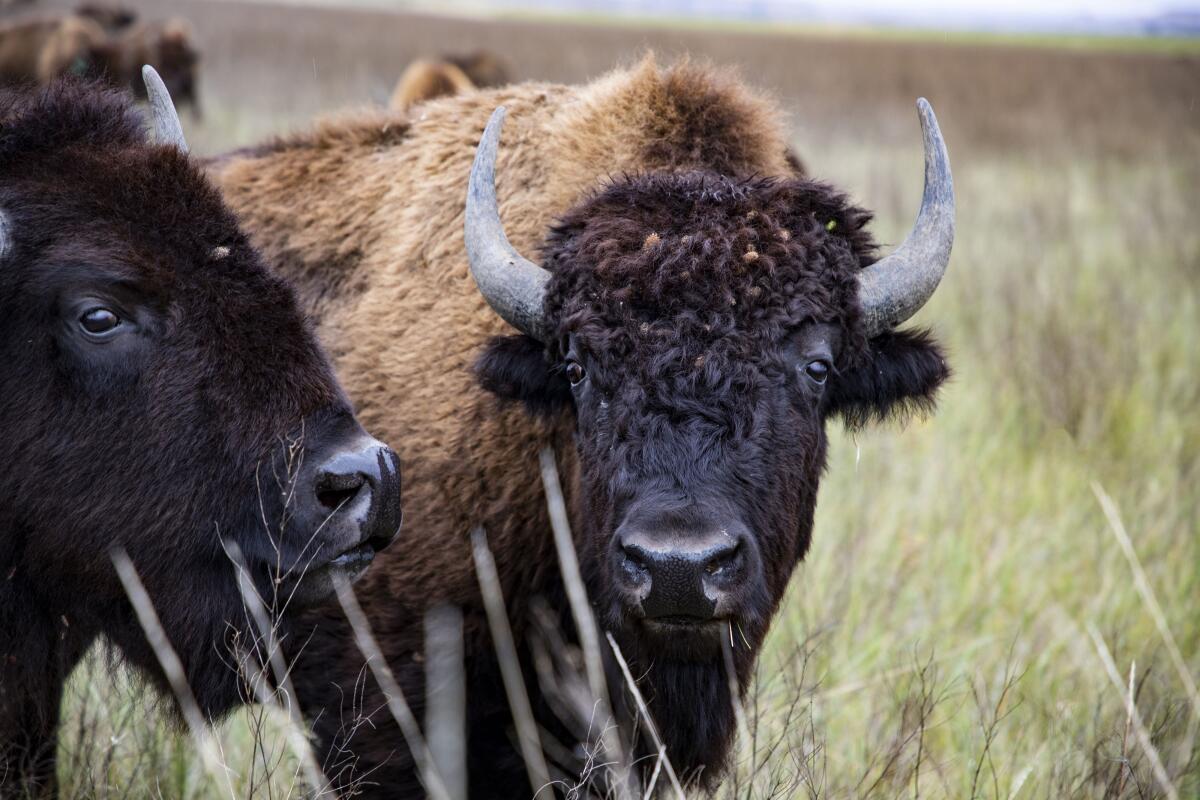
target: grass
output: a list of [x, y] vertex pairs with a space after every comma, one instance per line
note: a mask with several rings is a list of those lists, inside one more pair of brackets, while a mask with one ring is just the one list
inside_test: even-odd
[[[934, 327], [950, 349], [956, 373], [935, 416], [906, 426], [850, 435], [834, 427], [829, 470], [822, 484], [813, 550], [797, 572], [761, 659], [758, 681], [746, 700], [747, 729], [721, 796], [753, 798], [1131, 798], [1200, 796], [1197, 711], [1162, 631], [1168, 631], [1194, 684], [1200, 667], [1200, 384], [1195, 367], [1200, 336], [1200, 113], [1196, 112], [1197, 60], [1036, 50], [979, 54], [911, 43], [890, 43], [865, 65], [852, 45], [801, 52], [768, 47], [745, 57], [777, 60], [760, 74], [797, 105], [796, 145], [815, 173], [846, 188], [877, 213], [879, 238], [898, 242], [914, 214], [921, 171], [912, 97], [929, 92], [943, 120], [957, 180], [959, 232], [950, 274], [920, 321]], [[60, 770], [65, 797], [228, 798], [208, 777], [188, 737], [163, 723], [155, 702], [98, 654], [71, 681]], [[188, 123], [189, 137], [209, 151], [249, 141], [334, 102], [345, 75], [327, 65], [291, 73], [286, 102], [245, 96], [219, 82], [239, 56], [218, 44], [205, 123]], [[256, 707], [223, 724], [217, 736], [237, 797], [297, 797], [300, 770], [285, 740], [286, 718]], [[591, 53], [583, 66], [547, 52], [523, 63], [523, 75], [563, 79], [613, 62], [621, 53], [596, 56], [603, 31], [573, 27], [553, 45]], [[1162, 619], [1147, 600], [1100, 496], [1110, 497]], [[824, 70], [822, 80], [781, 83], [793, 62]], [[386, 85], [390, 67], [375, 66], [372, 81]], [[1169, 789], [1154, 775], [1153, 758], [1161, 760]]]

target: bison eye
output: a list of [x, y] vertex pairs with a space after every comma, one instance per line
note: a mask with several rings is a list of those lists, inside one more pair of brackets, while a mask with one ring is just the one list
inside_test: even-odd
[[569, 360], [565, 366], [565, 373], [567, 378], [573, 387], [579, 385], [586, 377], [586, 372], [580, 363], [574, 360]]
[[110, 333], [121, 324], [120, 318], [108, 308], [96, 307], [85, 312], [80, 318], [79, 322], [84, 331], [93, 336], [102, 336]]
[[827, 380], [830, 370], [830, 366], [828, 362], [819, 359], [808, 362], [804, 367], [805, 374], [813, 381], [819, 385], [823, 385]]

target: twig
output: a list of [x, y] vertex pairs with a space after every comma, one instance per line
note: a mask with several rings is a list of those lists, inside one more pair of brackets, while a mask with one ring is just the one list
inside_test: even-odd
[[305, 726], [296, 700], [297, 696], [290, 680], [289, 670], [265, 605], [251, 579], [239, 546], [235, 541], [222, 539], [222, 545], [236, 572], [239, 592], [249, 614], [264, 640], [267, 660], [274, 674], [276, 684], [287, 699], [286, 704], [275, 702], [271, 692], [267, 691], [264, 674], [250, 684], [262, 705], [277, 705], [282, 707], [287, 716], [286, 739], [298, 758], [306, 780], [318, 796], [329, 794], [330, 783], [321, 770], [311, 744], [304, 732]]
[[[1153, 774], [1169, 800], [1178, 800], [1178, 794], [1144, 725], [1136, 705], [1131, 704], [1128, 709], [1138, 739], [1151, 764]], [[1093, 641], [1100, 660], [1112, 683], [1119, 693], [1125, 695], [1125, 689], [1110, 652], [1096, 628], [1089, 622], [1086, 627]]]
[[464, 665], [463, 618], [460, 608], [450, 605], [438, 605], [425, 614], [426, 733], [433, 760], [444, 780], [451, 800], [467, 800], [466, 738], [466, 686]]
[[450, 800], [446, 785], [437, 770], [415, 717], [392, 673], [371, 631], [366, 617], [360, 606], [349, 582], [344, 576], [334, 576], [337, 598], [353, 630], [356, 644], [367, 660], [368, 665], [376, 681], [383, 691], [389, 710], [399, 726], [415, 762], [421, 782], [430, 796], [439, 800]]
[[1192, 706], [1193, 718], [1200, 718], [1200, 693], [1173, 635], [1167, 625], [1166, 618], [1159, 604], [1121, 519], [1115, 503], [1112, 499], [1097, 482], [1093, 482], [1091, 487], [1100, 504], [1112, 531], [1129, 563], [1135, 579], [1135, 585], [1147, 606], [1166, 645], [1172, 661], [1187, 692]]
[[182, 715], [192, 737], [196, 743], [206, 770], [220, 783], [223, 776], [232, 799], [235, 795], [228, 769], [222, 762], [202, 712], [189, 684], [181, 661], [170, 643], [160, 620], [131, 560], [123, 548], [117, 547], [110, 551], [110, 556], [126, 593], [132, 604], [137, 618], [179, 704]]
[[540, 452], [541, 473], [561, 572], [568, 600], [580, 639], [589, 686], [601, 718], [601, 739], [609, 762], [619, 765], [621, 771], [617, 783], [617, 796], [621, 798], [629, 797], [630, 770], [618, 726], [609, 724], [614, 718], [608, 692], [600, 647], [598, 629], [582, 578], [568, 519], [553, 451], [549, 446]]
[[666, 754], [665, 747], [642, 695], [631, 672], [618, 644], [610, 632], [606, 632], [607, 639], [638, 708], [643, 725], [658, 751], [664, 768], [679, 800], [686, 800], [686, 796], [674, 768]]
[[513, 716], [521, 752], [535, 796], [550, 785], [549, 771], [540, 742], [520, 667], [515, 644], [509, 624], [497, 570], [482, 527], [475, 529], [471, 535], [473, 555], [486, 613], [500, 667], [503, 682]]
[[1129, 689], [1126, 701], [1126, 708], [1127, 716], [1122, 738], [1121, 751], [1121, 757], [1122, 767], [1116, 795], [1118, 799], [1122, 796], [1128, 774], [1130, 770], [1128, 755], [1128, 742], [1132, 725], [1132, 717], [1135, 706], [1135, 678], [1136, 662], [1131, 660], [1129, 680]]

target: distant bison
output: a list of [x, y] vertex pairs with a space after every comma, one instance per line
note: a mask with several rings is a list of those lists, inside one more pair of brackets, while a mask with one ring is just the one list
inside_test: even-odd
[[506, 85], [510, 80], [510, 70], [502, 58], [486, 51], [478, 51], [472, 54], [461, 56], [447, 56], [437, 60], [419, 59], [411, 63], [402, 74], [393, 91], [388, 106], [395, 110], [404, 110], [419, 103], [440, 97], [450, 96], [482, 88], [488, 88]]
[[82, 655], [102, 636], [161, 689], [168, 685], [109, 558], [113, 548], [123, 548], [139, 573], [204, 715], [216, 717], [242, 701], [248, 689], [232, 665], [261, 638], [247, 621], [230, 554], [240, 549], [257, 593], [276, 609], [326, 598], [335, 576], [356, 577], [392, 539], [400, 523], [398, 458], [360, 428], [286, 282], [268, 272], [216, 192], [179, 148], [178, 121], [164, 93], [155, 93], [160, 143], [148, 143], [139, 117], [120, 95], [63, 81], [35, 93], [0, 96], [0, 466], [0, 797], [53, 792], [55, 739], [63, 682]]
[[[533, 794], [521, 765], [472, 566], [467, 533], [482, 524], [494, 553], [518, 646], [529, 659], [531, 602], [542, 595], [571, 630], [539, 477], [538, 452], [549, 445], [557, 453], [581, 565], [597, 616], [628, 656], [675, 766], [690, 781], [711, 787], [722, 774], [735, 728], [721, 641], [731, 646], [738, 687], [743, 690], [789, 578], [809, 547], [817, 490], [826, 455], [826, 420], [840, 418], [852, 426], [930, 407], [949, 370], [938, 345], [924, 330], [895, 330], [931, 297], [948, 263], [955, 224], [949, 161], [931, 109], [922, 101], [927, 186], [916, 226], [902, 247], [881, 259], [866, 226], [871, 216], [827, 184], [798, 178], [787, 159], [783, 123], [773, 104], [733, 78], [688, 64], [665, 69], [649, 62], [579, 87], [532, 84], [469, 94], [430, 105], [414, 119], [381, 115], [323, 122], [314, 131], [214, 162], [216, 179], [253, 238], [291, 280], [335, 355], [335, 364], [363, 419], [412, 460], [405, 507], [417, 538], [401, 557], [386, 553], [359, 593], [407, 699], [420, 705], [424, 686], [420, 616], [443, 601], [463, 606], [467, 633], [470, 796], [528, 798]], [[340, 614], [322, 610], [293, 675], [336, 782], [382, 797], [419, 795], [411, 758], [375, 684], [359, 685], [364, 663]], [[539, 724], [560, 737], [588, 735], [557, 720], [549, 695], [533, 692]], [[635, 726], [631, 700], [614, 684], [616, 710], [628, 732]], [[509, 124], [500, 143], [501, 114], [489, 114], [503, 103]]]
[[101, 24], [92, 19], [75, 15], [54, 15], [0, 25], [0, 84], [14, 85], [32, 82], [44, 84], [58, 77], [69, 75], [84, 76], [94, 74], [100, 61], [108, 58], [109, 37]]
[[44, 84], [57, 77], [68, 75], [102, 78], [114, 86], [128, 89], [143, 100], [146, 96], [141, 77], [141, 67], [147, 63], [157, 69], [179, 106], [198, 108], [197, 79], [199, 56], [190, 25], [180, 18], [133, 23], [119, 7], [82, 6], [79, 13], [44, 17], [0, 27], [0, 83], [12, 85], [33, 82]]
[[84, 3], [76, 8], [75, 13], [79, 16], [94, 20], [110, 33], [122, 30], [133, 24], [137, 18], [136, 12], [126, 7], [114, 4], [104, 3]]
[[145, 89], [139, 75], [142, 65], [149, 64], [155, 67], [179, 107], [190, 106], [195, 110], [199, 108], [197, 89], [198, 79], [199, 55], [191, 28], [186, 20], [173, 18], [165, 21], [143, 21], [129, 26], [114, 34], [96, 55], [94, 73], [104, 77], [115, 86], [128, 87], [139, 98], [145, 98]]

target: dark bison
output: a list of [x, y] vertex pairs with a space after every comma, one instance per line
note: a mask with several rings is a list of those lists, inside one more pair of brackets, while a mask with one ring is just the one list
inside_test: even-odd
[[139, 572], [204, 714], [215, 718], [243, 700], [244, 682], [230, 665], [259, 638], [249, 626], [230, 557], [236, 544], [262, 598], [278, 607], [323, 599], [337, 575], [355, 576], [393, 539], [400, 522], [397, 456], [362, 430], [286, 283], [266, 269], [218, 194], [178, 147], [182, 139], [166, 93], [153, 94], [161, 140], [151, 145], [126, 98], [85, 85], [60, 82], [38, 92], [0, 96], [0, 517], [0, 795], [52, 793], [55, 739], [63, 681], [86, 650], [103, 637], [132, 665], [165, 690], [165, 676], [138, 623], [109, 557], [114, 548], [123, 549]]
[[[808, 549], [830, 417], [853, 426], [930, 407], [949, 369], [937, 344], [925, 330], [895, 330], [932, 295], [948, 262], [954, 226], [949, 164], [931, 109], [922, 102], [927, 187], [914, 231], [901, 247], [881, 259], [866, 226], [871, 216], [827, 184], [797, 178], [787, 159], [783, 121], [771, 102], [721, 73], [687, 64], [664, 69], [648, 62], [577, 88], [536, 83], [473, 93], [428, 105], [418, 120], [380, 114], [325, 122], [310, 133], [217, 160], [212, 171], [253, 238], [297, 286], [365, 423], [403, 451], [411, 466], [405, 504], [414, 541], [401, 558], [388, 553], [361, 584], [360, 595], [406, 696], [419, 707], [423, 696], [422, 612], [440, 602], [463, 606], [467, 633], [470, 796], [531, 796], [515, 745], [470, 555], [468, 532], [482, 524], [496, 559], [518, 646], [529, 659], [531, 603], [540, 594], [554, 610], [566, 608], [538, 470], [538, 453], [549, 445], [557, 454], [581, 565], [598, 619], [629, 657], [676, 768], [701, 785], [717, 781], [730, 749], [735, 723], [720, 640], [732, 638], [737, 684], [743, 688], [793, 569]], [[361, 790], [383, 796], [419, 795], [411, 760], [374, 684], [356, 692], [363, 665], [340, 614], [328, 608], [310, 615], [320, 625], [296, 668], [296, 685], [339, 782], [365, 775]], [[558, 732], [547, 696], [530, 686], [542, 728]], [[492, 110], [503, 103], [508, 113], [503, 145], [498, 147], [500, 115], [482, 132]], [[629, 724], [633, 714], [617, 690], [618, 713]]]
[[498, 87], [510, 83], [510, 71], [505, 61], [496, 55], [487, 51], [479, 51], [463, 56], [448, 55], [440, 59], [419, 59], [412, 62], [401, 75], [390, 98], [389, 107], [395, 110], [405, 110], [416, 104], [440, 97], [456, 95], [477, 89]]

